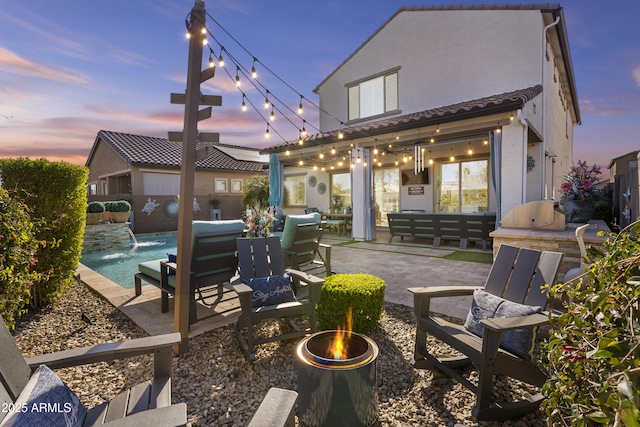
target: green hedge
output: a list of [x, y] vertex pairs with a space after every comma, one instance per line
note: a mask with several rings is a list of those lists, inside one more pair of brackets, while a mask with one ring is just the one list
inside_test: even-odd
[[106, 210], [105, 204], [101, 202], [97, 201], [92, 201], [94, 202], [89, 202], [87, 206], [87, 213], [104, 213]]
[[81, 254], [87, 207], [86, 183], [89, 169], [62, 162], [51, 162], [45, 159], [33, 160], [26, 158], [0, 159], [0, 171], [4, 187], [12, 198], [28, 205], [34, 226], [35, 239], [43, 243], [38, 248], [36, 255], [37, 259], [36, 269], [40, 276], [38, 281], [33, 284], [30, 303], [34, 309], [52, 302], [62, 293], [70, 288]]
[[9, 328], [13, 328], [15, 324], [15, 319], [24, 313], [29, 302], [30, 288], [39, 277], [35, 270], [37, 243], [32, 234], [33, 224], [24, 204], [10, 198], [6, 190], [0, 187], [0, 314]]
[[352, 331], [359, 333], [367, 333], [372, 330], [382, 316], [383, 311], [384, 295], [386, 284], [383, 280], [373, 275], [360, 273], [361, 274], [335, 274], [326, 278], [322, 288], [320, 301], [317, 305], [317, 317], [320, 328], [324, 330], [329, 329], [345, 328], [347, 324], [347, 313], [351, 306], [352, 312]]

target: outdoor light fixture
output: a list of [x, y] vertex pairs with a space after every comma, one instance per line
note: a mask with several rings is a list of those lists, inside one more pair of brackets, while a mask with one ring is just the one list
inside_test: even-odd
[[433, 163], [432, 154], [430, 149], [429, 154], [429, 164], [432, 165]]
[[450, 149], [450, 161], [452, 161], [452, 163], [455, 159], [455, 157], [454, 157], [452, 149]]
[[215, 64], [213, 59], [210, 53], [209, 60], [209, 67], [211, 68], [215, 68]]
[[331, 154], [333, 155], [336, 154], [336, 150], [334, 145], [331, 150]]
[[270, 132], [269, 125], [267, 122], [267, 127], [266, 129], [265, 136], [267, 139], [270, 135]]
[[298, 108], [298, 114], [302, 114], [303, 112], [303, 108], [302, 101], [303, 97], [304, 96], [300, 95], [300, 102]]
[[269, 108], [269, 107], [271, 103], [270, 103], [268, 98], [269, 92], [269, 90], [267, 90], [266, 93], [264, 105], [264, 108]]
[[435, 140], [432, 136], [430, 139], [430, 143], [435, 143]]
[[274, 106], [275, 105], [271, 104], [271, 108], [272, 108], [270, 115], [270, 120], [273, 121], [275, 120], [275, 117]]
[[243, 94], [242, 106], [241, 107], [243, 112], [247, 110], [247, 108], [245, 100], [245, 95]]
[[303, 125], [301, 131], [302, 136], [306, 136], [307, 133], [305, 127], [306, 120], [303, 120]]
[[258, 59], [254, 57], [252, 66], [251, 71], [252, 78], [257, 78], [257, 73], [255, 67], [255, 63], [257, 60]]
[[472, 155], [473, 153], [473, 151], [471, 147], [471, 145], [469, 142], [468, 147], [468, 155]]
[[222, 49], [221, 52], [218, 58], [219, 65], [220, 67], [224, 67], [224, 59], [222, 55]]
[[240, 78], [238, 72], [239, 74], [239, 66], [237, 66], [237, 69], [235, 78], [235, 82], [237, 87], [240, 87], [241, 83]]

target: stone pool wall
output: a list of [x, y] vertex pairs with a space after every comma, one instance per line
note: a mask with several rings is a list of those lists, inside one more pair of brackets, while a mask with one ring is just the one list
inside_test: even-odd
[[111, 223], [107, 224], [86, 225], [85, 229], [82, 253], [98, 251], [121, 250], [125, 250], [130, 248], [130, 238], [129, 223]]

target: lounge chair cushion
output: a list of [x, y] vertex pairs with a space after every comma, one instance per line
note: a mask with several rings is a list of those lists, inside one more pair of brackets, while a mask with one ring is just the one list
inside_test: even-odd
[[[159, 282], [161, 280], [160, 263], [164, 261], [165, 262], [169, 261], [166, 259], [158, 259], [156, 260], [148, 261], [138, 264], [138, 271], [158, 281]], [[175, 275], [170, 274], [169, 277], [168, 285], [175, 288], [176, 279]]]
[[241, 281], [252, 288], [252, 308], [255, 308], [272, 305], [276, 305], [282, 303], [296, 301], [293, 291], [289, 274], [285, 273], [284, 275], [278, 275], [256, 278], [244, 279]]
[[57, 375], [46, 366], [40, 365], [30, 379], [14, 404], [13, 411], [9, 411], [1, 426], [45, 426], [49, 427], [82, 426], [86, 414], [86, 410], [75, 393], [68, 388]]
[[282, 238], [281, 245], [283, 250], [289, 250], [293, 242], [294, 232], [298, 224], [316, 223], [320, 223], [321, 219], [321, 215], [318, 213], [309, 213], [311, 214], [297, 215], [287, 215], [285, 222]]
[[[471, 307], [464, 325], [466, 329], [482, 338], [484, 328], [480, 322], [480, 320], [492, 318], [510, 318], [519, 317], [542, 312], [542, 307], [526, 305], [515, 303], [496, 296], [481, 290], [476, 290], [474, 293]], [[500, 347], [513, 354], [527, 360], [531, 360], [534, 342], [535, 332], [531, 329], [525, 328], [506, 332], [503, 335]]]
[[192, 221], [192, 242], [194, 242], [196, 235], [206, 234], [234, 232], [236, 231], [241, 233], [245, 226], [245, 222], [239, 219], [237, 220], [228, 220], [206, 221]]

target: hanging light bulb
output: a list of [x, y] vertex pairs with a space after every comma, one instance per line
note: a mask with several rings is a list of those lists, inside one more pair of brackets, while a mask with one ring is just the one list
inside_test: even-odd
[[366, 159], [363, 163], [363, 166], [366, 167], [367, 165]]
[[207, 31], [206, 27], [203, 27], [201, 30], [201, 32], [203, 35], [207, 33]]
[[453, 161], [451, 162], [455, 161], [455, 157], [454, 157], [452, 149], [450, 149], [450, 161]]
[[398, 156], [399, 155], [396, 155], [395, 164], [397, 166], [399, 165]]
[[224, 59], [222, 55], [222, 53], [224, 49], [222, 47], [220, 54], [218, 58], [219, 65], [220, 67], [224, 67]]
[[305, 127], [306, 120], [303, 120], [303, 125], [301, 131], [302, 136], [306, 136], [307, 134]]
[[247, 108], [245, 100], [245, 95], [243, 92], [243, 95], [241, 107], [241, 108], [244, 113], [247, 109]]
[[334, 145], [331, 150], [331, 154], [334, 155], [336, 154], [336, 150]]
[[271, 105], [272, 109], [270, 115], [270, 121], [274, 121], [275, 119], [274, 105], [273, 104]]
[[437, 125], [436, 132], [436, 133], [440, 133], [439, 125]]
[[390, 149], [392, 148], [392, 144], [390, 142], [388, 145], [389, 150]]
[[238, 72], [239, 74], [239, 66], [237, 66], [237, 69], [235, 78], [235, 82], [237, 87], [240, 87], [241, 83], [240, 78]]
[[302, 114], [303, 112], [303, 107], [302, 103], [303, 95], [300, 95], [300, 102], [298, 108], [298, 114]]
[[501, 132], [501, 128], [497, 128], [496, 131], [496, 133], [500, 134]]
[[303, 159], [300, 159], [299, 161], [299, 165], [302, 166], [304, 163]]
[[338, 137], [339, 139], [343, 139], [344, 137], [344, 135], [341, 129], [338, 133]]
[[510, 121], [513, 121], [514, 120], [514, 116], [512, 112], [510, 116]]
[[483, 144], [486, 145], [488, 145], [488, 141], [486, 138], [484, 141], [483, 139]]
[[316, 165], [314, 165], [313, 168], [314, 170], [318, 170], [318, 166]]
[[265, 133], [265, 137], [268, 138], [269, 138], [270, 134], [269, 124], [267, 124], [266, 132]]
[[397, 140], [401, 139], [400, 138], [399, 133], [396, 133], [395, 138]]
[[298, 141], [299, 145], [303, 145], [304, 143], [303, 136], [300, 134], [299, 133], [299, 137]]
[[334, 168], [334, 164], [332, 163], [330, 167], [331, 170], [335, 169]]
[[377, 147], [378, 146], [374, 147], [373, 154], [376, 155], [378, 154], [378, 150]]
[[430, 139], [430, 143], [435, 143], [435, 138], [431, 137]]
[[319, 155], [319, 158], [322, 159], [324, 158], [324, 153], [321, 151]]
[[288, 149], [287, 148], [285, 152], [286, 156], [289, 156], [290, 154], [290, 150]]
[[321, 171], [325, 172], [323, 171], [325, 171], [325, 167], [323, 166], [321, 167]]
[[213, 59], [210, 53], [209, 58], [209, 67], [211, 68], [215, 68], [215, 64]]
[[268, 98], [269, 92], [269, 90], [267, 90], [266, 93], [264, 105], [264, 109], [269, 108], [270, 104], [271, 104]]
[[407, 163], [408, 159], [406, 155], [406, 153], [403, 157], [403, 162], [406, 163]]
[[431, 166], [433, 163], [432, 155], [431, 153], [431, 149], [429, 152], [429, 161], [428, 161]]
[[472, 155], [473, 153], [473, 151], [469, 142], [468, 149], [468, 155]]
[[342, 167], [344, 163], [342, 162], [344, 161], [339, 161], [338, 164], [339, 167]]
[[253, 79], [257, 78], [257, 73], [255, 67], [255, 63], [257, 60], [258, 59], [254, 57], [253, 60], [253, 62], [251, 70], [251, 75]]

